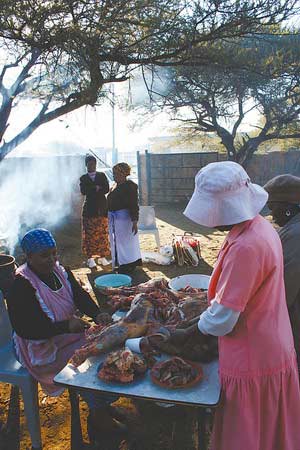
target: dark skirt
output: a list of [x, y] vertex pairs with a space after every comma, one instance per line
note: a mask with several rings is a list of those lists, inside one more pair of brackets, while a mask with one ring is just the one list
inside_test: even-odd
[[129, 274], [133, 272], [137, 266], [142, 266], [142, 259], [139, 259], [135, 261], [127, 264], [120, 265], [116, 270], [118, 273]]

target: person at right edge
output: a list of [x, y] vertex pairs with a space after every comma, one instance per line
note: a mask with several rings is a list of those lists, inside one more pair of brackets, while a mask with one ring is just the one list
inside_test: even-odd
[[200, 225], [228, 232], [217, 259], [208, 288], [208, 307], [201, 315], [198, 321], [187, 328], [171, 331], [168, 340], [173, 346], [196, 333], [219, 336], [219, 372], [221, 387], [221, 400], [215, 414], [210, 450], [300, 450], [300, 389], [295, 349], [285, 296], [282, 247], [278, 235], [270, 223], [259, 214], [267, 202], [268, 194], [262, 187], [252, 183], [244, 169], [237, 163], [227, 161], [208, 164], [196, 174], [194, 193], [184, 212], [187, 217]]
[[274, 221], [280, 226], [279, 233], [283, 249], [284, 263], [284, 272], [286, 299], [294, 338], [294, 343], [297, 355], [298, 369], [300, 373], [300, 178], [289, 174], [284, 174], [275, 177], [267, 182], [264, 187], [270, 196], [267, 204], [270, 210]]
[[115, 182], [107, 197], [108, 204], [109, 234], [113, 269], [117, 269], [118, 273], [130, 273], [134, 271], [136, 267], [142, 265], [138, 234], [138, 221], [139, 215], [138, 192], [138, 186], [131, 180], [126, 179], [130, 175], [131, 169], [127, 163], [122, 162], [117, 164], [113, 168], [113, 174]]

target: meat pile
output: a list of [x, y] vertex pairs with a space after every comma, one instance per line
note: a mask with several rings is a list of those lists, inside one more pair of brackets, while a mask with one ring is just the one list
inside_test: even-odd
[[183, 288], [179, 289], [179, 292], [183, 292], [191, 294], [200, 294], [204, 292], [206, 292], [206, 290], [202, 288], [194, 288], [188, 285], [189, 286], [187, 286]]
[[174, 357], [172, 358], [157, 364], [153, 366], [151, 372], [151, 376], [154, 382], [155, 382], [169, 388], [174, 388], [183, 387], [193, 382], [196, 378], [200, 381], [204, 375], [200, 366], [196, 367], [179, 357]]
[[147, 364], [145, 360], [141, 357], [133, 353], [127, 349], [120, 350], [109, 353], [102, 366], [98, 373], [98, 377], [102, 380], [107, 381], [112, 381], [124, 383], [128, 383], [134, 380], [135, 375], [141, 375], [145, 373], [147, 369]]
[[180, 298], [180, 294], [176, 295], [176, 293], [168, 288], [168, 283], [166, 279], [162, 278], [155, 278], [135, 286], [115, 288], [107, 288], [101, 291], [108, 297], [107, 303], [111, 306], [112, 311], [114, 312], [119, 309], [129, 310], [132, 302], [136, 295], [140, 293], [147, 294], [151, 294], [153, 298], [156, 298], [166, 302], [170, 301], [174, 301], [178, 298]]
[[112, 312], [114, 312], [118, 310], [129, 310], [131, 305], [132, 300], [134, 299], [135, 295], [130, 295], [114, 294], [116, 295], [109, 296], [107, 303], [111, 308]]
[[[183, 322], [198, 316], [207, 308], [206, 293], [187, 294], [184, 292], [176, 292], [169, 289], [166, 280], [162, 278], [157, 278], [133, 287], [127, 287], [116, 289], [108, 289], [112, 296], [128, 294], [128, 296], [133, 296], [129, 311], [123, 319], [116, 323], [105, 326], [101, 325], [99, 329], [93, 327], [89, 332], [87, 344], [76, 351], [71, 360], [72, 365], [78, 366], [85, 361], [86, 358], [113, 350], [115, 348], [122, 346], [127, 339], [152, 334], [164, 327], [170, 329], [182, 326]], [[208, 336], [203, 338], [206, 342], [198, 341], [198, 347], [200, 358], [194, 350], [195, 346], [191, 340], [190, 346], [191, 354], [184, 348], [168, 346], [160, 350], [171, 354], [184, 356], [192, 359], [201, 360], [205, 355], [208, 360], [214, 358], [216, 354], [217, 341], [213, 336]]]

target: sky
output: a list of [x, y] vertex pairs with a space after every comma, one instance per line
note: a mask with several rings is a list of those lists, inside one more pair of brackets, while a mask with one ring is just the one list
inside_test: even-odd
[[[16, 156], [36, 153], [34, 151], [46, 153], [51, 151], [51, 143], [63, 142], [74, 143], [74, 147], [79, 146], [86, 148], [107, 147], [111, 148], [113, 140], [112, 125], [112, 108], [108, 100], [104, 105], [95, 107], [87, 106], [41, 126], [23, 143], [18, 148], [12, 152], [11, 156]], [[120, 151], [135, 151], [141, 149], [148, 148], [149, 139], [154, 136], [165, 136], [171, 134], [171, 130], [172, 126], [166, 114], [161, 114], [150, 122], [140, 125], [136, 123], [137, 117], [134, 113], [126, 112], [115, 106], [115, 146]], [[30, 117], [31, 121], [36, 110], [33, 101], [27, 101], [16, 109], [14, 119], [10, 121], [10, 135], [12, 136]], [[126, 86], [119, 90], [120, 95], [125, 92]]]
[[[112, 148], [113, 139], [112, 126], [112, 108], [108, 102], [104, 105], [95, 107], [87, 106], [41, 126], [27, 139], [12, 152], [10, 156], [40, 155], [53, 154], [53, 150], [59, 147], [60, 153], [64, 151], [64, 143], [68, 154], [73, 145], [72, 153], [82, 152], [83, 147], [85, 152], [89, 149], [94, 149], [98, 147]], [[115, 146], [119, 152], [131, 152], [141, 150], [150, 149], [151, 141], [153, 137], [171, 136], [174, 132], [174, 128], [179, 125], [179, 122], [171, 121], [166, 113], [161, 113], [147, 122], [142, 123], [142, 115], [139, 123], [139, 114], [127, 112], [115, 107]], [[32, 102], [27, 102], [23, 107], [19, 107], [15, 114], [14, 120], [11, 120], [10, 132], [12, 136], [24, 123], [24, 117], [33, 119], [34, 108]], [[245, 124], [241, 129], [248, 132], [252, 124], [257, 123], [258, 118], [257, 111], [253, 111], [247, 119]]]
[[[112, 107], [108, 99], [103, 105], [94, 107], [86, 106], [40, 126], [31, 136], [11, 152], [9, 156], [42, 155], [52, 154], [56, 151], [62, 154], [65, 150], [68, 154], [77, 152], [86, 153], [89, 149], [104, 148], [112, 148], [113, 142]], [[151, 138], [156, 137], [169, 136], [174, 134], [174, 128], [179, 126], [179, 122], [171, 121], [166, 112], [158, 115], [153, 115], [150, 121], [144, 121], [142, 113], [126, 112], [117, 106], [119, 100], [124, 103], [129, 95], [133, 105], [139, 105], [149, 98], [143, 78], [137, 75], [131, 82], [114, 83], [116, 105], [114, 109], [115, 127], [115, 146], [119, 152], [135, 152], [139, 150], [150, 149]], [[11, 114], [9, 127], [5, 136], [6, 143], [35, 118], [41, 107], [37, 100], [29, 99], [22, 99]], [[163, 71], [161, 71], [160, 76], [155, 78], [155, 91], [164, 92], [167, 87]], [[252, 127], [248, 125], [257, 123], [257, 111], [253, 111], [243, 127], [242, 131], [247, 131]], [[17, 70], [13, 68], [8, 79], [9, 85], [13, 80]], [[111, 89], [111, 85], [107, 85], [107, 89]]]

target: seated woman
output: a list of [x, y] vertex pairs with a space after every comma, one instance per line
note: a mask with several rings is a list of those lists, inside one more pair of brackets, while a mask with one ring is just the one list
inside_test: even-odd
[[[76, 309], [91, 318], [97, 323], [104, 319], [98, 307], [87, 292], [83, 289], [75, 279], [71, 271], [64, 268], [57, 262], [56, 243], [50, 232], [44, 229], [34, 229], [25, 234], [21, 242], [21, 246], [26, 255], [27, 262], [16, 270], [16, 276], [7, 296], [7, 307], [14, 333], [14, 341], [17, 357], [21, 363], [41, 385], [42, 389], [50, 396], [59, 395], [64, 389], [54, 384], [53, 380], [56, 374], [62, 370], [76, 349], [85, 344], [85, 335], [84, 330], [90, 326], [88, 322], [75, 316]], [[97, 431], [114, 431], [123, 427], [110, 416], [110, 404], [116, 398], [81, 394], [90, 407], [90, 413], [88, 421], [90, 436], [93, 440]]]
[[110, 191], [107, 198], [108, 204], [109, 230], [109, 234], [112, 258], [113, 269], [118, 268], [118, 273], [131, 273], [136, 267], [142, 265], [138, 234], [138, 221], [139, 215], [138, 192], [138, 186], [131, 180], [126, 179], [130, 175], [131, 169], [129, 165], [125, 162], [116, 164], [113, 168], [113, 175], [115, 184]]

